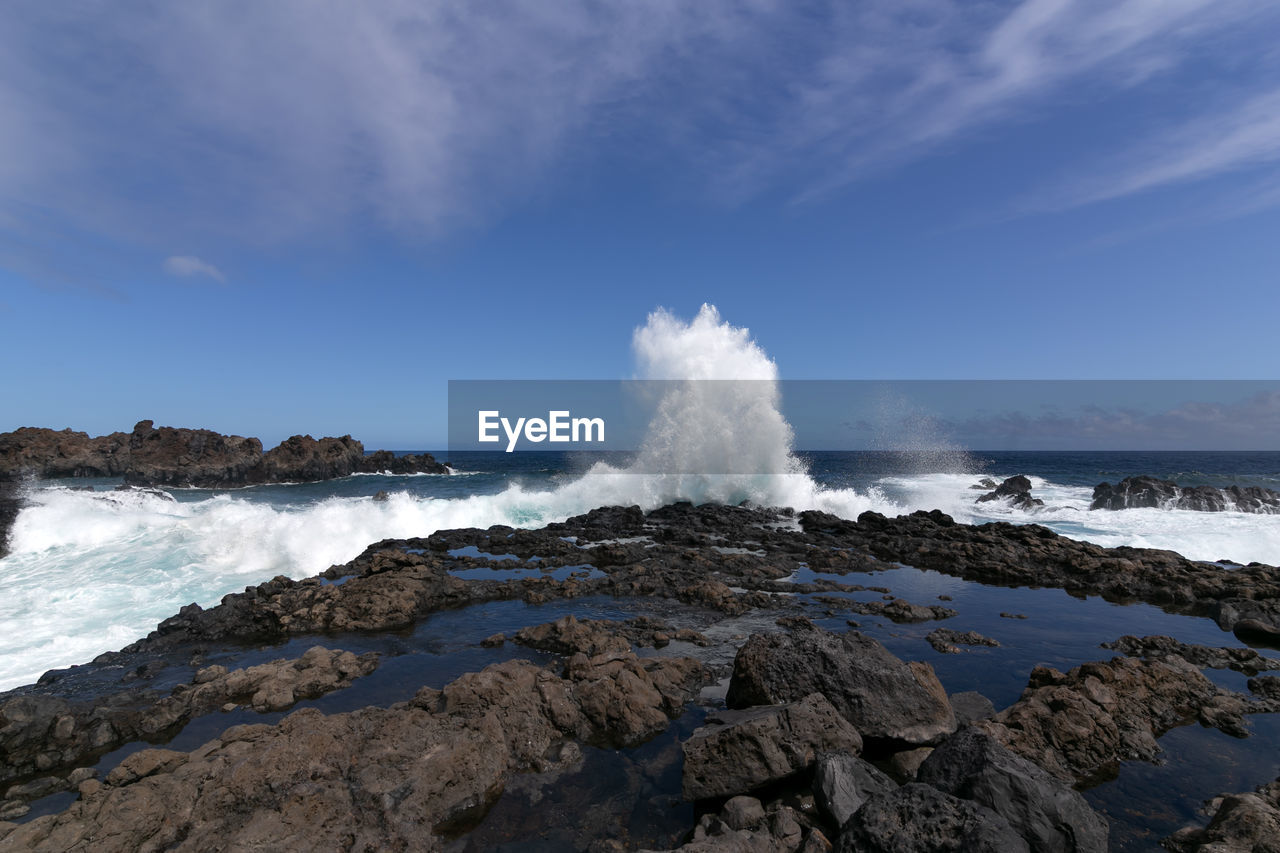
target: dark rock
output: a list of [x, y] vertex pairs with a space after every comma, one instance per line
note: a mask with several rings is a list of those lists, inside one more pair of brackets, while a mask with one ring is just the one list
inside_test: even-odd
[[842, 827], [836, 848], [837, 853], [1029, 853], [1030, 848], [1002, 816], [973, 802], [954, 797], [927, 785], [913, 783], [872, 798]]
[[1197, 719], [1241, 737], [1245, 733], [1240, 715], [1245, 709], [1238, 696], [1214, 685], [1195, 667], [1178, 657], [1149, 661], [1118, 657], [1106, 663], [1094, 662], [1076, 667], [1066, 674], [1044, 666], [1035, 667], [1021, 699], [992, 718], [974, 724], [1014, 752], [1045, 769], [1063, 781], [1079, 785], [1109, 777], [1123, 760], [1152, 760], [1161, 752], [1155, 739], [1170, 729]]
[[972, 727], [960, 730], [941, 744], [920, 766], [916, 779], [954, 796], [973, 801], [1003, 816], [1033, 850], [1049, 853], [1104, 853], [1108, 848], [1109, 829], [1106, 821], [1094, 812], [1081, 795], [1033, 763], [1012, 753], [984, 732]]
[[732, 711], [712, 712], [703, 725], [684, 744], [683, 795], [688, 801], [753, 792], [764, 785], [785, 779], [812, 767], [820, 753], [834, 751], [858, 753], [863, 745], [859, 734], [821, 694], [814, 693], [792, 703]]
[[998, 500], [1006, 500], [1014, 508], [1027, 509], [1043, 506], [1043, 501], [1030, 495], [1031, 483], [1027, 477], [1020, 475], [1006, 479], [992, 491], [977, 498], [976, 502], [988, 502]]
[[848, 601], [842, 602], [848, 609], [858, 614], [882, 616], [896, 623], [916, 623], [930, 620], [951, 618], [957, 615], [957, 611], [940, 605], [917, 605], [900, 598], [890, 598], [890, 601], [874, 601], [870, 602]]
[[959, 653], [958, 644], [975, 646], [996, 647], [1000, 645], [998, 641], [980, 634], [975, 631], [960, 632], [945, 628], [936, 628], [926, 636], [926, 640], [933, 648], [941, 653]]
[[851, 753], [829, 753], [819, 757], [815, 769], [813, 789], [817, 803], [824, 813], [837, 827], [841, 826], [871, 797], [896, 788], [896, 783], [873, 765]]
[[1242, 487], [1234, 485], [1221, 489], [1209, 486], [1183, 487], [1174, 482], [1147, 476], [1127, 477], [1114, 486], [1106, 482], [1095, 486], [1090, 509], [1120, 510], [1130, 508], [1160, 508], [1211, 512], [1232, 511], [1269, 514], [1280, 513], [1280, 492], [1260, 487]]
[[[617, 729], [675, 707], [677, 714], [691, 694], [679, 683], [700, 664], [685, 658], [647, 661], [636, 672], [634, 656], [614, 670], [607, 664], [585, 668], [565, 679], [525, 661], [509, 661], [463, 676], [440, 690], [423, 690], [413, 702], [329, 715], [310, 708], [292, 713], [276, 725], [237, 725], [192, 753], [147, 749], [124, 760], [103, 785], [91, 779], [81, 784], [81, 798], [64, 811], [9, 828], [1, 843], [10, 850], [59, 851], [73, 848], [106, 852], [146, 849], [390, 849], [440, 849], [442, 836], [480, 815], [499, 796], [509, 775], [523, 769], [548, 770], [564, 752], [558, 747], [568, 738], [601, 742], [628, 741], [641, 731]], [[629, 718], [601, 718], [589, 705], [591, 683], [610, 680], [619, 700], [634, 710]]]
[[304, 435], [293, 436], [264, 454], [260, 440], [206, 430], [155, 426], [151, 420], [142, 420], [129, 432], [93, 438], [79, 432], [24, 428], [0, 435], [0, 475], [48, 478], [92, 476], [123, 476], [127, 484], [144, 486], [224, 488], [271, 482], [310, 482], [348, 476], [354, 473], [449, 473], [449, 469], [427, 454], [399, 456], [380, 450], [366, 457], [362, 444], [349, 437], [315, 439]]
[[930, 666], [918, 662], [904, 663], [876, 641], [855, 631], [837, 635], [816, 629], [787, 634], [753, 634], [737, 653], [726, 702], [731, 709], [793, 701], [814, 692], [821, 692], [864, 737], [919, 745], [937, 742], [955, 729], [955, 718], [944, 691]]
[[375, 502], [388, 502], [390, 499], [390, 494], [384, 490], [380, 490], [372, 496], [372, 500]]
[[996, 709], [990, 699], [975, 691], [965, 691], [949, 695], [950, 701], [956, 715], [958, 725], [962, 727], [981, 719], [985, 719], [994, 715]]
[[21, 509], [22, 504], [19, 484], [4, 474], [0, 474], [0, 560], [9, 553], [9, 540], [11, 529]]
[[1186, 827], [1163, 841], [1164, 848], [1180, 853], [1280, 853], [1280, 778], [1250, 793], [1225, 795], [1217, 798], [1210, 804], [1211, 818], [1206, 827]]
[[915, 780], [918, 769], [933, 751], [933, 747], [921, 747], [916, 749], [904, 750], [893, 753], [885, 763], [886, 770], [890, 776], [900, 783], [907, 783]]
[[1197, 666], [1218, 669], [1229, 669], [1249, 675], [1255, 675], [1263, 671], [1280, 669], [1280, 660], [1264, 656], [1251, 648], [1222, 648], [1183, 643], [1167, 636], [1149, 636], [1140, 638], [1127, 634], [1115, 641], [1102, 644], [1102, 648], [1113, 650], [1127, 656], [1160, 659], [1176, 656]]
[[765, 821], [766, 816], [762, 803], [756, 798], [744, 795], [739, 795], [729, 799], [722, 808], [720, 813], [721, 819], [733, 830], [747, 830], [756, 828], [762, 825]]

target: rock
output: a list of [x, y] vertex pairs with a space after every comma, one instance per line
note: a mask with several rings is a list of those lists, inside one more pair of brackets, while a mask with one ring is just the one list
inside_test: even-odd
[[891, 790], [897, 786], [895, 782], [874, 766], [857, 756], [849, 753], [828, 753], [819, 757], [815, 769], [813, 791], [818, 805], [822, 811], [837, 827], [841, 826], [871, 797]]
[[206, 430], [155, 426], [151, 420], [142, 420], [129, 432], [93, 438], [78, 432], [28, 428], [0, 434], [0, 476], [52, 478], [94, 476], [123, 476], [127, 484], [143, 486], [190, 486], [221, 488], [271, 482], [309, 482], [348, 476], [356, 472], [446, 473], [450, 470], [428, 454], [400, 456], [381, 450], [366, 457], [362, 444], [349, 437], [315, 439], [302, 435], [294, 436], [264, 454], [260, 440]]
[[385, 490], [380, 490], [373, 495], [372, 500], [375, 502], [388, 502], [390, 499], [390, 494]]
[[838, 635], [815, 629], [786, 634], [753, 634], [738, 652], [725, 703], [732, 708], [794, 701], [813, 692], [821, 692], [864, 737], [916, 745], [935, 743], [956, 729], [955, 719], [946, 694], [930, 666], [918, 662], [904, 663], [876, 641], [854, 630]]
[[917, 780], [952, 795], [977, 803], [1003, 816], [1033, 850], [1055, 853], [1105, 853], [1108, 849], [1109, 826], [1078, 793], [1033, 763], [1014, 754], [980, 729], [969, 727], [959, 731], [941, 744], [921, 765], [916, 775]]
[[19, 484], [4, 473], [0, 473], [0, 559], [4, 558], [9, 552], [9, 539], [11, 529], [22, 507]]
[[917, 771], [920, 766], [934, 750], [930, 747], [922, 747], [920, 748], [896, 752], [888, 759], [887, 768], [890, 775], [902, 784], [915, 780]]
[[1118, 656], [1107, 663], [1095, 662], [1075, 667], [1066, 674], [1040, 665], [1034, 669], [1020, 700], [993, 717], [975, 724], [1009, 749], [1070, 784], [1081, 784], [1109, 777], [1122, 760], [1153, 760], [1160, 751], [1155, 739], [1168, 730], [1198, 717], [1205, 723], [1243, 734], [1238, 697], [1214, 685], [1195, 667], [1177, 656], [1151, 662]]
[[1218, 669], [1229, 669], [1249, 675], [1256, 675], [1263, 671], [1280, 669], [1280, 660], [1267, 657], [1250, 648], [1222, 648], [1183, 643], [1167, 636], [1149, 636], [1140, 638], [1127, 634], [1115, 641], [1102, 644], [1102, 648], [1113, 650], [1128, 656], [1155, 659], [1178, 657], [1197, 666]]
[[859, 734], [822, 695], [814, 693], [792, 703], [754, 708], [746, 710], [713, 712], [684, 744], [683, 795], [689, 801], [746, 793], [809, 769], [821, 752], [842, 751], [858, 754], [863, 746]]
[[842, 827], [836, 847], [837, 853], [974, 853], [1029, 853], [1030, 848], [1003, 817], [973, 802], [957, 798], [926, 785], [913, 783], [872, 798]]
[[858, 614], [882, 616], [896, 623], [913, 623], [939, 619], [947, 619], [957, 615], [957, 611], [940, 605], [917, 605], [900, 598], [893, 598], [888, 601], [874, 601], [870, 602], [848, 601], [841, 602], [850, 610]]
[[997, 641], [971, 630], [962, 633], [948, 628], [937, 628], [930, 632], [925, 639], [933, 648], [941, 653], [959, 653], [958, 644], [975, 646], [996, 647], [1000, 645]]
[[1207, 486], [1184, 487], [1174, 482], [1147, 476], [1127, 477], [1114, 486], [1106, 482], [1095, 486], [1090, 510], [1119, 510], [1131, 508], [1160, 508], [1212, 512], [1231, 511], [1270, 514], [1280, 513], [1280, 492], [1260, 487], [1242, 487], [1233, 485], [1223, 489]]
[[956, 715], [958, 725], [962, 727], [981, 719], [985, 719], [995, 714], [995, 708], [990, 699], [975, 691], [966, 691], [949, 695], [950, 701]]
[[764, 823], [766, 815], [760, 800], [746, 795], [739, 795], [729, 799], [721, 809], [721, 819], [731, 828], [735, 830], [747, 830], [756, 828]]
[[500, 632], [491, 635], [480, 641], [480, 646], [488, 648], [494, 648], [503, 646], [506, 642], [506, 638], [504, 634]]
[[1186, 827], [1164, 840], [1164, 847], [1177, 853], [1273, 853], [1280, 851], [1280, 778], [1250, 793], [1226, 795], [1215, 800], [1210, 821], [1206, 827]]
[[188, 849], [440, 849], [442, 834], [481, 814], [502, 791], [508, 775], [522, 769], [549, 769], [564, 753], [559, 747], [568, 737], [606, 743], [618, 736], [580, 702], [581, 689], [593, 678], [612, 680], [622, 700], [638, 710], [681, 708], [691, 694], [678, 685], [689, 671], [702, 669], [695, 660], [673, 659], [645, 661], [638, 674], [624, 665], [614, 668], [600, 666], [584, 676], [565, 679], [525, 661], [508, 661], [462, 677], [411, 702], [328, 715], [311, 708], [294, 712], [276, 725], [241, 725], [190, 754], [151, 749], [128, 756], [99, 789], [93, 779], [82, 784], [83, 796], [64, 811], [12, 828], [2, 843], [7, 849], [59, 851], [73, 847], [104, 852], [181, 847]]
[[1018, 475], [1006, 479], [990, 492], [977, 498], [976, 502], [988, 502], [998, 500], [1006, 500], [1013, 507], [1021, 509], [1028, 509], [1043, 506], [1043, 501], [1030, 495], [1031, 482], [1026, 476]]

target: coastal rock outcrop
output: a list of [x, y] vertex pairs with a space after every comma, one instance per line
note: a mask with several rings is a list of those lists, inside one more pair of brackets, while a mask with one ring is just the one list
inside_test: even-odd
[[951, 736], [930, 754], [919, 768], [915, 779], [954, 796], [972, 801], [1002, 815], [1033, 850], [1047, 853], [1103, 853], [1107, 852], [1109, 830], [1106, 821], [1096, 814], [1080, 794], [1033, 763], [1014, 754], [980, 729], [968, 727]]
[[866, 738], [921, 746], [937, 742], [956, 729], [955, 717], [944, 689], [928, 663], [902, 661], [873, 639], [855, 631], [837, 635], [812, 627], [784, 634], [753, 634], [737, 653], [726, 701], [730, 709], [795, 701], [815, 692], [823, 695]]
[[1010, 506], [1024, 510], [1043, 506], [1044, 502], [1040, 499], [1031, 496], [1031, 481], [1026, 476], [1018, 475], [1006, 479], [1002, 482], [992, 491], [978, 497], [975, 501], [980, 503], [1001, 500], [1007, 501]]
[[[80, 784], [80, 799], [60, 814], [37, 818], [21, 825], [0, 825], [0, 850], [129, 851], [140, 849], [437, 849], [442, 835], [477, 820], [500, 794], [510, 773], [554, 768], [568, 739], [607, 743], [634, 743], [654, 733], [652, 718], [677, 714], [705, 676], [700, 663], [685, 658], [641, 660], [625, 655], [571, 669], [565, 678], [525, 661], [507, 661], [464, 676], [438, 690], [423, 688], [412, 702], [328, 715], [312, 708], [294, 712], [276, 725], [237, 725], [195, 751], [144, 750], [129, 757], [103, 783], [92, 779]], [[632, 713], [614, 717], [596, 701], [605, 692]]]
[[751, 792], [767, 784], [777, 782], [811, 768], [821, 752], [840, 751], [856, 755], [863, 748], [860, 735], [820, 693], [812, 693], [793, 703], [714, 712], [707, 717], [706, 724], [695, 732], [684, 745], [683, 795], [689, 801]]
[[1237, 736], [1246, 736], [1242, 716], [1247, 710], [1240, 697], [1213, 684], [1194, 666], [1177, 657], [1149, 661], [1120, 657], [1107, 662], [1091, 662], [1064, 672], [1037, 665], [1020, 700], [993, 717], [973, 724], [1014, 752], [1068, 783], [1083, 784], [1109, 778], [1123, 760], [1152, 760], [1161, 752], [1156, 739], [1168, 730], [1197, 720]]
[[448, 473], [449, 469], [427, 454], [397, 456], [385, 449], [366, 456], [363, 445], [349, 436], [316, 439], [296, 434], [265, 454], [259, 439], [218, 433], [210, 430], [154, 426], [151, 420], [142, 420], [129, 432], [92, 438], [80, 431], [24, 428], [0, 435], [0, 473], [15, 477], [59, 478], [70, 477], [123, 477], [126, 483], [144, 486], [227, 488], [266, 483], [320, 481], [362, 473]]
[[1211, 818], [1207, 826], [1183, 828], [1164, 841], [1164, 847], [1177, 853], [1277, 853], [1280, 849], [1280, 778], [1251, 792], [1225, 795], [1214, 799], [1209, 806]]
[[12, 526], [21, 508], [21, 501], [19, 484], [4, 474], [0, 473], [0, 558], [6, 556], [9, 550], [8, 544]]
[[1105, 482], [1095, 486], [1090, 510], [1119, 510], [1133, 508], [1159, 508], [1211, 512], [1230, 511], [1271, 514], [1280, 513], [1280, 492], [1256, 486], [1244, 487], [1233, 485], [1221, 489], [1210, 486], [1181, 486], [1174, 482], [1147, 476], [1127, 477], [1115, 485]]

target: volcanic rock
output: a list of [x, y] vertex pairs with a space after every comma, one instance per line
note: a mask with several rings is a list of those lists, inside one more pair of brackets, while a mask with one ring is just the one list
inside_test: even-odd
[[816, 691], [822, 693], [864, 737], [920, 745], [935, 743], [957, 728], [948, 698], [929, 664], [902, 661], [873, 639], [855, 631], [837, 635], [814, 628], [787, 634], [753, 634], [738, 652], [725, 703], [732, 708], [794, 701]]
[[837, 853], [1029, 853], [1030, 848], [1005, 819], [998, 814], [974, 802], [957, 798], [927, 785], [913, 783], [870, 798], [842, 827], [836, 848]]
[[1211, 512], [1232, 511], [1269, 514], [1280, 513], [1280, 492], [1260, 487], [1242, 487], [1234, 485], [1221, 489], [1209, 486], [1181, 486], [1174, 482], [1147, 476], [1128, 477], [1115, 485], [1105, 482], [1095, 486], [1090, 509], [1121, 510], [1131, 508], [1160, 508]]
[[1006, 479], [992, 491], [977, 498], [976, 502], [988, 502], [998, 500], [1007, 500], [1010, 506], [1021, 509], [1029, 509], [1045, 505], [1043, 501], [1030, 495], [1031, 481], [1023, 475], [1017, 475]]

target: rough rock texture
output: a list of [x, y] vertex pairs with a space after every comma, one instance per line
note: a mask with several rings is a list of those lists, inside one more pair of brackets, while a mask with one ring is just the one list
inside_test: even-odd
[[0, 559], [9, 553], [9, 539], [12, 526], [21, 508], [21, 502], [19, 484], [6, 475], [0, 472]]
[[1249, 793], [1226, 795], [1215, 799], [1210, 805], [1212, 816], [1207, 827], [1189, 827], [1178, 831], [1164, 841], [1165, 847], [1178, 853], [1280, 853], [1280, 779]]
[[753, 634], [738, 652], [726, 700], [731, 709], [793, 701], [814, 692], [821, 692], [864, 737], [917, 745], [935, 743], [957, 728], [948, 698], [931, 667], [919, 662], [904, 663], [876, 641], [855, 631], [839, 635], [812, 628], [787, 634]]
[[845, 602], [845, 606], [852, 612], [864, 615], [882, 616], [896, 623], [913, 623], [939, 619], [947, 619], [957, 615], [957, 611], [940, 605], [917, 605], [900, 598], [895, 598], [888, 601], [877, 601], [865, 602], [851, 601]]
[[1006, 479], [992, 491], [978, 497], [975, 501], [980, 503], [998, 500], [1005, 500], [1013, 507], [1023, 509], [1030, 509], [1044, 505], [1043, 501], [1030, 495], [1031, 483], [1029, 479], [1021, 474]]
[[818, 805], [836, 827], [841, 827], [870, 797], [892, 790], [898, 786], [895, 782], [874, 766], [857, 756], [849, 753], [829, 753], [819, 757], [814, 773], [813, 790]]
[[937, 628], [930, 632], [925, 638], [936, 651], [949, 654], [961, 652], [957, 644], [975, 646], [996, 647], [1000, 645], [998, 641], [980, 634], [975, 631], [960, 632], [946, 628]]
[[800, 521], [810, 544], [864, 550], [877, 558], [981, 582], [1012, 586], [1045, 586], [1062, 588], [1073, 594], [1098, 594], [1111, 601], [1151, 603], [1170, 611], [1215, 618], [1224, 631], [1247, 619], [1280, 632], [1280, 573], [1276, 568], [1254, 563], [1231, 571], [1187, 559], [1171, 551], [1122, 547], [1110, 549], [1066, 538], [1038, 525], [988, 524], [973, 526], [956, 524], [951, 517], [936, 511], [915, 513], [890, 519], [872, 511], [861, 514], [855, 523], [821, 512], [801, 512]]
[[837, 853], [990, 853], [1027, 853], [1030, 848], [1003, 817], [973, 802], [957, 798], [926, 785], [913, 783], [869, 799], [842, 828], [836, 848]]
[[297, 659], [275, 661], [228, 672], [225, 667], [213, 666], [199, 671], [189, 684], [178, 685], [169, 696], [157, 696], [154, 691], [129, 690], [91, 702], [76, 702], [53, 696], [29, 695], [12, 697], [0, 704], [0, 785], [42, 774], [55, 778], [126, 742], [152, 737], [231, 703], [244, 704], [260, 711], [282, 711], [301, 699], [313, 698], [351, 684], [353, 679], [370, 673], [379, 665], [376, 653], [361, 655], [315, 646]]
[[328, 716], [309, 708], [294, 713], [275, 725], [236, 726], [191, 754], [149, 749], [129, 757], [103, 783], [82, 782], [80, 799], [64, 812], [12, 827], [0, 839], [0, 850], [119, 851], [146, 849], [199, 850], [222, 849], [437, 849], [440, 834], [479, 816], [500, 793], [510, 772], [548, 768], [565, 737], [604, 743], [635, 742], [654, 732], [654, 719], [678, 711], [704, 676], [700, 663], [686, 659], [639, 660], [632, 656], [571, 667], [567, 679], [524, 661], [508, 661], [462, 677], [438, 691], [424, 688], [413, 702]]
[[951, 736], [930, 754], [917, 771], [916, 779], [947, 793], [982, 805], [1003, 816], [1033, 850], [1049, 853], [1103, 853], [1107, 852], [1109, 830], [1106, 821], [1094, 812], [1081, 795], [1033, 763], [1014, 754], [981, 730], [968, 727]]
[[447, 473], [449, 469], [427, 454], [398, 457], [386, 450], [365, 456], [363, 445], [350, 437], [313, 439], [309, 436], [294, 436], [264, 454], [260, 440], [205, 430], [155, 426], [151, 420], [138, 422], [130, 434], [120, 433], [94, 438], [79, 432], [24, 428], [0, 435], [0, 474], [46, 478], [93, 476], [123, 476], [128, 484], [155, 486], [189, 486], [221, 488], [272, 482], [309, 482], [348, 476], [355, 472]]
[[820, 753], [834, 751], [860, 752], [863, 743], [856, 729], [843, 719], [824, 697], [816, 693], [790, 704], [759, 707], [746, 710], [713, 712], [702, 726], [684, 743], [683, 795], [688, 801], [750, 792], [766, 784], [784, 779], [812, 767]]
[[1254, 649], [1246, 648], [1223, 648], [1183, 643], [1167, 636], [1148, 636], [1139, 638], [1131, 635], [1126, 635], [1113, 642], [1103, 643], [1101, 647], [1132, 657], [1142, 657], [1150, 659], [1161, 659], [1173, 656], [1179, 657], [1196, 666], [1217, 669], [1229, 669], [1249, 675], [1255, 675], [1263, 671], [1280, 669], [1280, 660], [1264, 656]]
[[1106, 482], [1095, 486], [1090, 510], [1120, 510], [1130, 508], [1160, 508], [1213, 512], [1230, 511], [1271, 514], [1280, 513], [1280, 492], [1265, 488], [1232, 486], [1222, 489], [1209, 486], [1184, 487], [1174, 482], [1147, 476], [1127, 477], [1114, 486]]
[[1194, 666], [1176, 657], [1155, 661], [1121, 658], [1075, 666], [1067, 675], [1043, 665], [1034, 669], [1021, 699], [994, 717], [974, 724], [1012, 750], [1068, 783], [1084, 783], [1111, 776], [1120, 762], [1129, 759], [1152, 760], [1161, 752], [1155, 739], [1171, 728], [1198, 720], [1240, 737], [1246, 734], [1241, 715], [1247, 710], [1240, 697], [1214, 685]]
[[962, 727], [981, 719], [985, 719], [995, 715], [996, 709], [990, 699], [975, 691], [966, 691], [958, 693], [951, 694], [949, 698], [956, 715], [958, 725]]

